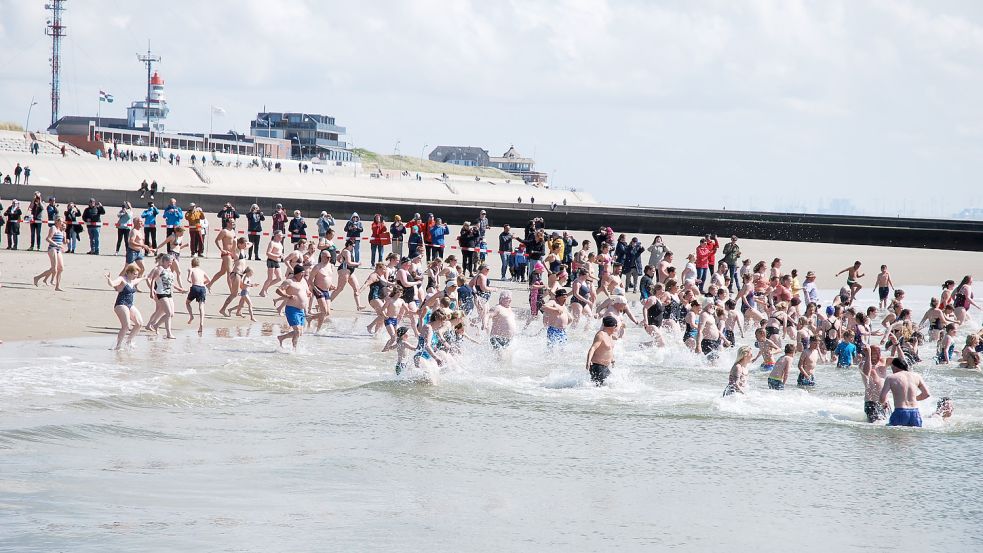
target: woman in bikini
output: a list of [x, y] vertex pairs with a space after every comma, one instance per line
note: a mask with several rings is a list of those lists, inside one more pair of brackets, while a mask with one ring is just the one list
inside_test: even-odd
[[346, 240], [344, 249], [339, 253], [338, 260], [338, 286], [331, 298], [333, 303], [348, 284], [351, 289], [355, 300], [357, 310], [364, 309], [360, 302], [358, 291], [358, 285], [354, 275], [354, 271], [360, 264], [354, 261], [353, 254], [355, 243], [354, 239], [350, 238]]

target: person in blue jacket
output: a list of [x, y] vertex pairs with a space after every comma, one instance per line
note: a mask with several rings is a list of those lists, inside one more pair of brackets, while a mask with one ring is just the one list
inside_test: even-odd
[[152, 200], [141, 214], [144, 227], [144, 243], [155, 249], [157, 248], [157, 217], [160, 211]]
[[177, 200], [171, 197], [169, 204], [163, 211], [166, 227], [166, 238], [173, 234], [176, 227], [181, 225], [184, 218], [184, 212], [177, 204]]

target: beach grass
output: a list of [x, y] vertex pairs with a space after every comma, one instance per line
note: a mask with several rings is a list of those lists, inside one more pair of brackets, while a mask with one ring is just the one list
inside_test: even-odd
[[452, 164], [432, 161], [415, 157], [399, 155], [385, 155], [356, 147], [353, 152], [360, 157], [363, 167], [369, 170], [373, 169], [390, 170], [440, 174], [472, 176], [501, 179], [514, 179], [521, 182], [521, 177], [516, 176], [498, 169], [486, 167], [468, 167]]
[[10, 122], [6, 122], [0, 121], [0, 130], [13, 131], [22, 131], [24, 130], [22, 126], [16, 123]]

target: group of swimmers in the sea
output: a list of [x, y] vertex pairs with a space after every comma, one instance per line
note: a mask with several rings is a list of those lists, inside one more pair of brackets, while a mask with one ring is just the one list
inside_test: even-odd
[[[781, 258], [755, 263], [741, 256], [736, 235], [723, 247], [721, 261], [714, 260], [719, 244], [715, 235], [706, 235], [678, 272], [671, 252], [658, 236], [648, 249], [602, 227], [591, 240], [578, 243], [567, 235], [547, 234], [532, 221], [525, 240], [514, 238], [506, 226], [498, 243], [519, 242], [508, 256], [527, 256], [529, 314], [525, 327], [541, 317], [549, 349], [564, 346], [569, 331], [601, 323], [586, 357], [585, 368], [594, 384], [604, 384], [614, 363], [613, 341], [624, 337], [628, 323], [638, 326], [650, 337], [646, 347], [662, 347], [674, 339], [711, 361], [746, 337], [753, 337], [753, 346], [740, 346], [724, 395], [746, 393], [748, 367], [757, 363], [767, 374], [768, 389], [783, 390], [795, 365], [797, 386], [816, 386], [816, 368], [824, 363], [859, 368], [865, 391], [865, 410], [870, 423], [886, 417], [888, 396], [893, 394], [895, 409], [891, 424], [915, 424], [902, 414], [929, 394], [922, 379], [908, 369], [919, 360], [919, 346], [928, 339], [938, 344], [935, 362], [979, 370], [983, 338], [979, 333], [969, 333], [961, 345], [955, 339], [976, 303], [969, 274], [958, 283], [948, 280], [917, 324], [904, 304], [904, 290], [896, 289], [887, 267], [882, 265], [875, 284], [880, 305], [861, 309], [855, 305], [864, 275], [860, 260], [836, 274], [846, 274], [846, 284], [827, 306], [818, 295], [816, 274], [810, 270], [801, 281], [797, 270], [784, 271]], [[348, 287], [359, 310], [363, 299], [376, 315], [366, 328], [372, 335], [384, 330], [389, 339], [383, 350], [397, 350], [396, 370], [400, 373], [410, 365], [443, 364], [471, 340], [470, 328], [486, 333], [491, 349], [505, 355], [519, 329], [511, 290], [493, 287], [488, 265], [464, 268], [453, 254], [443, 259], [420, 246], [401, 258], [395, 251], [373, 265], [361, 283], [354, 275], [360, 267], [357, 239], [348, 238], [340, 250], [330, 227], [316, 239], [292, 236], [289, 252], [283, 232], [275, 231], [266, 250], [267, 279], [261, 284], [253, 280], [252, 268], [245, 266], [255, 242], [237, 236], [234, 220], [229, 220], [214, 241], [222, 260], [218, 272], [210, 276], [200, 266], [201, 258], [193, 256], [183, 284], [179, 262], [186, 243], [182, 229], [175, 229], [156, 250], [147, 245], [139, 232], [130, 233], [125, 266], [116, 278], [106, 277], [118, 294], [114, 309], [121, 323], [116, 348], [130, 343], [141, 328], [156, 333], [162, 325], [167, 338], [173, 338], [174, 294], [187, 292], [185, 304], [191, 324], [196, 303], [201, 334], [205, 302], [214, 285], [225, 279], [229, 291], [218, 313], [253, 316], [252, 288], [260, 288], [259, 298], [275, 288], [274, 307], [286, 317], [288, 330], [278, 337], [281, 346], [288, 339], [294, 347], [306, 329], [320, 330], [331, 313], [331, 303]], [[64, 221], [56, 220], [48, 234], [50, 267], [34, 280], [58, 285], [63, 266], [58, 255], [65, 245]], [[132, 299], [144, 280], [156, 305], [145, 323]], [[632, 312], [624, 287], [638, 288], [641, 313]], [[156, 253], [156, 263], [147, 270], [143, 256]], [[642, 267], [640, 257], [647, 250], [650, 262]]]

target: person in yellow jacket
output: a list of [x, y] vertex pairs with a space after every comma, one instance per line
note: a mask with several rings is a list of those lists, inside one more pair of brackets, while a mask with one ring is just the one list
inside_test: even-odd
[[202, 224], [205, 214], [201, 208], [192, 203], [186, 213], [185, 217], [188, 223], [190, 234], [190, 248], [192, 256], [202, 256], [204, 253], [204, 241]]

